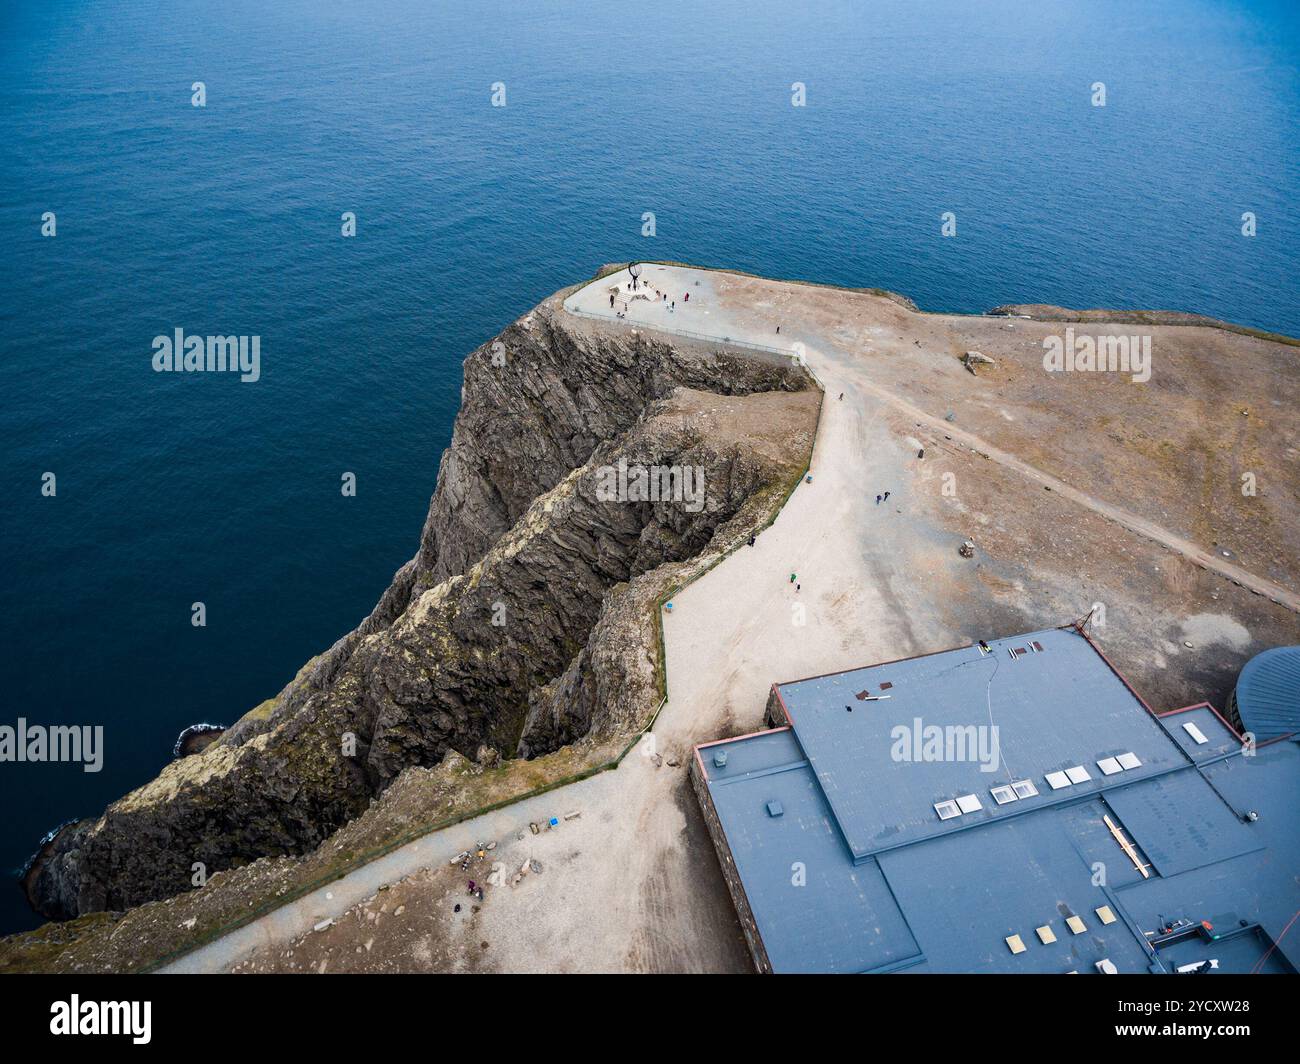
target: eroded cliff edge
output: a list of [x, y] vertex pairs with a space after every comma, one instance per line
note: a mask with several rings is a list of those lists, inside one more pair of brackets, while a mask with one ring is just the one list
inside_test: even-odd
[[[461, 409], [415, 557], [401, 568], [367, 620], [302, 669], [280, 694], [248, 714], [202, 753], [175, 761], [151, 782], [112, 804], [101, 816], [67, 826], [45, 846], [24, 882], [34, 906], [55, 919], [126, 909], [191, 891], [195, 863], [211, 874], [270, 857], [309, 854], [337, 831], [352, 850], [379, 837], [359, 832], [360, 818], [404, 771], [443, 772], [432, 792], [454, 808], [452, 775], [506, 756], [585, 764], [584, 755], [634, 734], [657, 699], [657, 649], [652, 618], [658, 595], [744, 538], [778, 509], [811, 452], [819, 395], [804, 372], [775, 356], [721, 353], [707, 346], [573, 318], [561, 309], [562, 293], [547, 300], [467, 358]], [[698, 467], [706, 487], [699, 508], [676, 501], [601, 502], [596, 479], [622, 459], [631, 467]]]

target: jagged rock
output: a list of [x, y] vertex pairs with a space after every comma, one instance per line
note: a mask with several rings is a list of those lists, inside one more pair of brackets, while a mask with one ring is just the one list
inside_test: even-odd
[[[803, 369], [571, 319], [560, 307], [561, 292], [468, 357], [460, 412], [415, 557], [401, 568], [364, 623], [305, 665], [281, 693], [248, 713], [202, 751], [169, 764], [156, 779], [110, 805], [102, 815], [67, 826], [45, 844], [23, 880], [37, 910], [58, 919], [101, 910], [119, 911], [189, 889], [192, 863], [203, 862], [211, 874], [266, 856], [306, 853], [359, 814], [407, 767], [439, 765], [447, 756], [505, 750], [530, 758], [587, 736], [613, 733], [641, 716], [656, 672], [649, 610], [672, 568], [707, 552], [717, 536], [735, 534], [764, 497], [784, 490], [791, 448], [753, 446], [753, 423], [766, 423], [794, 402], [810, 431], [816, 402]], [[594, 490], [601, 469], [622, 459], [631, 465], [700, 467], [706, 480], [705, 504], [697, 510], [672, 502], [602, 503]]]

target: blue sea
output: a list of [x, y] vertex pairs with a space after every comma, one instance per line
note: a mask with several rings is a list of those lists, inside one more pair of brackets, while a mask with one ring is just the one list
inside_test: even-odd
[[[548, 294], [615, 260], [669, 259], [905, 293], [926, 309], [972, 312], [1009, 302], [1189, 310], [1300, 336], [1296, 267], [1300, 245], [1300, 20], [1295, 3], [1192, 0], [799, 1], [432, 0], [31, 0], [0, 11], [0, 475], [1, 479], [0, 722], [103, 726], [102, 771], [75, 765], [0, 764], [0, 868], [17, 872], [46, 829], [92, 814], [167, 763], [178, 731], [196, 721], [228, 723], [279, 689], [302, 663], [359, 622], [416, 544], [459, 401], [462, 357]], [[260, 379], [152, 371], [152, 339], [185, 333], [260, 336]], [[0, 932], [36, 925], [19, 890], [0, 888]], [[946, 211], [956, 214], [957, 236], [939, 235]], [[341, 236], [341, 214], [351, 211], [357, 235]], [[794, 83], [805, 85], [806, 107], [791, 106]], [[339, 490], [346, 472], [356, 474], [355, 498]], [[1255, 214], [1256, 236], [1242, 236], [1243, 213]], [[205, 604], [206, 626], [191, 624], [193, 603]], [[194, 82], [204, 82], [206, 106], [192, 106]], [[644, 212], [655, 214], [655, 236], [642, 236]], [[44, 473], [55, 473], [55, 496], [41, 494]]]

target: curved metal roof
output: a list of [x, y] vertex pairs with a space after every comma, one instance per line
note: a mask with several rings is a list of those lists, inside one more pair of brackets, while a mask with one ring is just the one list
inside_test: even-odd
[[1234, 693], [1235, 704], [1245, 730], [1253, 733], [1258, 742], [1300, 732], [1300, 646], [1272, 648], [1255, 656], [1242, 669]]

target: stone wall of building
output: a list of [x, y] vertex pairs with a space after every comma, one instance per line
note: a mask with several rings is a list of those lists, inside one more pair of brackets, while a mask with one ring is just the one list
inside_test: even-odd
[[772, 970], [737, 868], [710, 793], [700, 759], [704, 755], [698, 750], [693, 754], [690, 772], [692, 785], [703, 814], [706, 825], [718, 856], [723, 876], [731, 895], [742, 930], [757, 970], [761, 974], [770, 974]]

